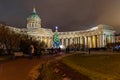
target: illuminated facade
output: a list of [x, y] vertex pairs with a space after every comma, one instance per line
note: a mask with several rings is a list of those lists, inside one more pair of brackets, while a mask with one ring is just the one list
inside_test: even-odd
[[115, 42], [114, 33], [115, 32], [111, 26], [103, 25], [101, 24], [97, 26], [87, 30], [79, 31], [62, 32], [59, 32], [59, 37], [62, 45], [64, 45], [66, 47], [70, 45], [79, 45], [80, 48], [100, 48], [105, 47], [107, 43], [111, 43]]
[[[58, 32], [58, 35], [60, 40], [60, 44], [65, 46], [66, 47], [70, 45], [79, 45], [79, 48], [98, 48], [105, 47], [107, 43], [111, 43], [115, 42], [114, 33], [115, 32], [111, 26], [101, 24], [97, 26], [89, 29], [88, 30], [76, 31], [62, 32]], [[35, 8], [34, 8], [32, 13], [31, 13], [27, 19], [27, 28], [19, 29], [21, 28], [10, 27], [8, 27], [16, 32], [24, 34], [26, 34], [30, 37], [35, 39], [39, 41], [43, 41], [47, 44], [48, 48], [54, 47], [53, 46], [53, 35], [56, 33], [51, 31], [53, 30], [49, 29], [41, 28], [41, 19], [36, 12]]]
[[21, 28], [23, 29], [12, 27], [9, 26], [10, 29], [18, 33], [24, 34], [28, 35], [28, 37], [36, 40], [41, 42], [45, 42], [45, 43], [49, 49], [50, 48], [53, 47], [53, 33], [51, 29], [41, 28], [41, 19], [36, 12], [35, 8], [33, 8], [33, 12], [28, 16], [27, 21], [27, 28]]
[[41, 41], [42, 43], [42, 41], [46, 43], [47, 47], [50, 48], [52, 47], [53, 35], [53, 33], [51, 29], [49, 29], [41, 28], [41, 19], [36, 12], [35, 8], [33, 8], [33, 12], [31, 13], [27, 19], [27, 29], [26, 30], [24, 29], [25, 30], [27, 35], [28, 35], [32, 38], [36, 39], [37, 41]]

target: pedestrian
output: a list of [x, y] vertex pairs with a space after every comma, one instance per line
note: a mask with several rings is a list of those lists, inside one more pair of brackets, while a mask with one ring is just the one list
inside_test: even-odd
[[34, 48], [34, 56], [37, 56], [38, 54], [38, 48], [37, 44]]
[[90, 47], [89, 49], [89, 56], [90, 54]]
[[59, 46], [58, 51], [60, 54], [61, 52], [61, 48]]
[[34, 47], [33, 45], [30, 45], [30, 51], [29, 49], [30, 53], [30, 58], [33, 58], [34, 56], [34, 50], [35, 52]]
[[51, 54], [54, 54], [54, 48], [52, 46], [51, 50]]

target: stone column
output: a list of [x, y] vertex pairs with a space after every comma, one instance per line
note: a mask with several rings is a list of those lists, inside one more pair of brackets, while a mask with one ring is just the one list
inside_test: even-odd
[[70, 38], [68, 38], [68, 46], [70, 46]]
[[83, 45], [82, 38], [82, 37], [80, 37], [80, 48], [82, 48], [82, 43]]
[[65, 41], [63, 37], [63, 44], [65, 47]]
[[96, 48], [97, 45], [96, 40], [96, 35], [92, 36], [92, 47], [95, 48]]
[[79, 43], [79, 37], [77, 37], [77, 46]]
[[100, 40], [100, 47], [102, 47], [103, 37], [102, 39], [102, 35], [101, 33], [99, 38]]
[[92, 48], [92, 44], [91, 37], [90, 35], [88, 38], [88, 48]]
[[74, 37], [73, 36], [72, 41], [74, 45], [75, 43]]
[[53, 47], [53, 37], [51, 37], [51, 47]]
[[78, 37], [78, 41], [79, 47], [80, 49], [80, 37]]
[[70, 38], [70, 45], [73, 44], [73, 40], [74, 39]]
[[95, 47], [96, 49], [98, 44], [97, 43], [97, 35], [95, 35]]
[[33, 25], [35, 29], [36, 27], [35, 23], [34, 22]]
[[49, 48], [51, 48], [51, 37], [49, 37]]
[[48, 48], [49, 46], [49, 37], [46, 37], [45, 39], [47, 46]]
[[61, 44], [64, 45], [64, 39], [62, 39]]
[[49, 48], [51, 48], [51, 42], [52, 44], [51, 38], [50, 36], [49, 39]]
[[33, 25], [32, 22], [30, 27], [31, 29]]
[[80, 44], [83, 44], [83, 41], [81, 36], [80, 39]]
[[89, 47], [88, 46], [88, 37], [86, 36], [84, 37], [85, 41], [85, 48]]
[[77, 43], [77, 36], [75, 39], [76, 45]]
[[88, 47], [88, 36], [86, 36], [87, 42], [87, 49]]
[[102, 33], [100, 36], [100, 47], [104, 47], [105, 39], [104, 35]]
[[113, 36], [111, 35], [109, 35], [110, 39], [110, 43], [114, 42], [113, 41]]
[[48, 37], [48, 48], [50, 48], [50, 37]]
[[112, 36], [112, 43], [115, 43], [115, 39], [114, 35], [110, 35]]
[[97, 47], [100, 48], [100, 35], [97, 35]]
[[66, 39], [66, 48], [68, 45], [68, 39]]
[[66, 48], [66, 39], [64, 39], [64, 44]]
[[74, 36], [73, 42], [74, 40], [74, 44], [76, 44], [76, 38]]
[[107, 45], [107, 37], [104, 33], [104, 45]]
[[105, 39], [105, 34], [102, 35], [103, 39], [103, 47], [105, 47], [106, 37]]
[[82, 48], [85, 48], [85, 39], [86, 38], [82, 37]]
[[47, 48], [48, 46], [49, 48], [49, 37], [46, 37]]

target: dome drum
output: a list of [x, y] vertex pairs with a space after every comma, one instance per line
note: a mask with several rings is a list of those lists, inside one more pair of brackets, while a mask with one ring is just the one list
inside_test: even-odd
[[33, 8], [33, 12], [28, 16], [27, 21], [27, 28], [31, 28], [29, 29], [34, 28], [41, 28], [41, 20], [37, 13], [36, 12], [35, 8]]

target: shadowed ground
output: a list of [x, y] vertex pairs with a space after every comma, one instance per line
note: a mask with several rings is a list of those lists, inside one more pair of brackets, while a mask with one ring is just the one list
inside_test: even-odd
[[[42, 62], [52, 59], [54, 59], [52, 58], [57, 56], [44, 56], [41, 58], [36, 58], [32, 59], [24, 58], [19, 58], [17, 59], [4, 62], [0, 62], [0, 80], [25, 80], [27, 78], [30, 71], [32, 69], [37, 65], [42, 63]], [[91, 54], [97, 54], [95, 53], [100, 54], [101, 54], [101, 52], [91, 52]], [[112, 54], [109, 52], [104, 52], [104, 54]], [[81, 53], [83, 53], [82, 51]], [[59, 60], [59, 57], [58, 58]]]
[[20, 58], [13, 60], [4, 62], [0, 62], [0, 80], [25, 80], [27, 77], [31, 69], [35, 66], [42, 63], [43, 61], [48, 60], [48, 58], [54, 57], [52, 56], [47, 56], [45, 57], [40, 58], [42, 59], [38, 58], [31, 59], [25, 58]]

